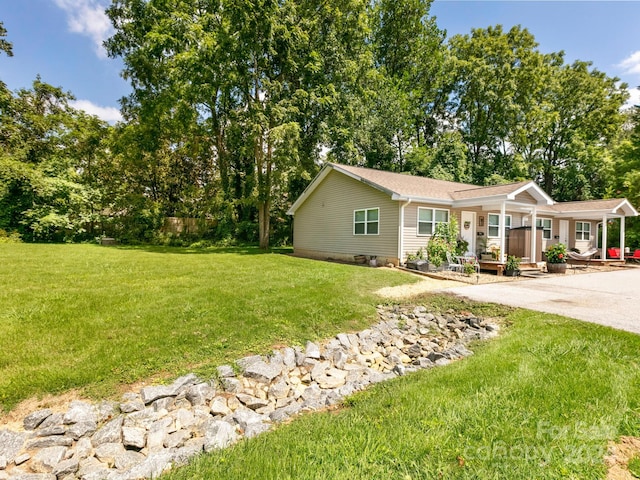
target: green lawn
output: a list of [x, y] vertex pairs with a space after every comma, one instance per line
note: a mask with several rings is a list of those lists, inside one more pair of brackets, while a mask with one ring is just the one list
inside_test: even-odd
[[413, 276], [390, 271], [307, 260], [276, 253], [262, 253], [256, 249], [191, 250], [174, 248], [117, 248], [92, 245], [58, 245], [2, 244], [0, 250], [0, 409], [9, 410], [24, 398], [81, 387], [85, 395], [111, 396], [119, 384], [133, 382], [158, 374], [174, 377], [192, 370], [210, 376], [215, 366], [250, 353], [267, 353], [276, 344], [302, 344], [307, 340], [332, 336], [340, 331], [361, 328], [374, 318], [376, 303], [381, 301], [371, 293], [381, 287], [415, 281]]
[[[446, 367], [421, 372], [378, 385], [347, 400], [340, 410], [303, 416], [266, 434], [238, 444], [230, 449], [201, 457], [190, 465], [167, 475], [167, 480], [206, 479], [485, 479], [603, 479], [606, 472], [603, 459], [608, 441], [622, 434], [640, 435], [640, 337], [602, 327], [529, 311], [514, 311], [506, 315], [512, 324], [498, 339], [475, 347], [476, 355]], [[437, 304], [447, 307], [448, 301], [437, 296]]]

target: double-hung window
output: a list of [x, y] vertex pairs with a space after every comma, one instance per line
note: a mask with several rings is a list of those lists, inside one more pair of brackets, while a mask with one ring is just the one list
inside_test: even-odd
[[591, 232], [591, 222], [576, 222], [576, 240], [590, 240]]
[[[489, 213], [488, 216], [488, 229], [487, 236], [493, 238], [498, 238], [500, 235], [500, 214], [493, 214]], [[512, 223], [512, 215], [505, 215], [505, 228], [510, 230]]]
[[417, 235], [433, 235], [434, 232], [438, 223], [448, 223], [449, 219], [449, 210], [418, 207]]
[[372, 208], [368, 209], [354, 210], [354, 235], [377, 235], [379, 232], [379, 208]]
[[551, 239], [552, 237], [552, 221], [551, 219], [543, 218], [538, 218], [536, 221], [536, 226], [538, 227], [542, 227], [543, 231], [543, 238], [546, 239]]

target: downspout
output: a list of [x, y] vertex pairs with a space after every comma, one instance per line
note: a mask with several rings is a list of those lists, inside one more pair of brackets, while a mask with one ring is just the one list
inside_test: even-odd
[[404, 241], [404, 211], [405, 207], [409, 205], [412, 200], [410, 199], [403, 204], [400, 204], [399, 212], [400, 218], [399, 224], [398, 239], [398, 266], [403, 263]]

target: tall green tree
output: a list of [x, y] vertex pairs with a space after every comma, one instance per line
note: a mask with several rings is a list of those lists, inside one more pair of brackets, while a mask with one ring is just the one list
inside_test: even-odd
[[[204, 182], [219, 184], [225, 202], [238, 206], [251, 205], [257, 213], [260, 246], [268, 246], [274, 194], [285, 193], [291, 181], [304, 176], [314, 169], [324, 129], [324, 121], [333, 109], [339, 95], [341, 76], [350, 67], [351, 40], [357, 45], [358, 29], [367, 3], [359, 0], [308, 1], [241, 1], [217, 0], [194, 2], [175, 0], [164, 1], [116, 0], [107, 11], [117, 31], [107, 43], [109, 55], [123, 57], [125, 65], [124, 76], [131, 81], [134, 91], [124, 104], [129, 114], [142, 128], [152, 127], [158, 134], [151, 139], [166, 139], [170, 148], [166, 154], [174, 157], [173, 144], [192, 143], [186, 136], [198, 132], [200, 162], [209, 161], [209, 177]], [[142, 147], [151, 156], [161, 153], [161, 145], [152, 141]]]

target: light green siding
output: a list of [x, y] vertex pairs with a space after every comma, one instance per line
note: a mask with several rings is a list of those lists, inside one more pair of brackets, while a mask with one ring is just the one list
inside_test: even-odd
[[[399, 207], [398, 202], [391, 200], [390, 195], [338, 172], [331, 171], [321, 182], [298, 209], [294, 217], [294, 250], [295, 254], [317, 258], [333, 258], [353, 261], [354, 255], [376, 255], [381, 262], [397, 263], [398, 251], [398, 217]], [[379, 235], [354, 235], [354, 210], [379, 208]]]

